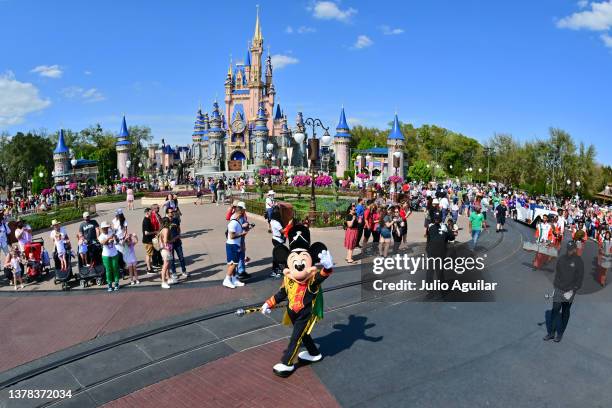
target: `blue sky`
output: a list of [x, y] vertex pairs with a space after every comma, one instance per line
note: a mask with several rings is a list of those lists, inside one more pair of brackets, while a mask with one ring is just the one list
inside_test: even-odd
[[252, 37], [257, 2], [260, 6], [264, 42], [277, 62], [274, 77], [278, 98], [292, 125], [298, 109], [335, 127], [343, 103], [350, 123], [386, 127], [396, 109], [402, 122], [437, 124], [484, 141], [496, 132], [510, 133], [522, 140], [546, 137], [549, 126], [564, 128], [579, 141], [596, 144], [599, 162], [612, 165], [610, 144], [612, 79], [612, 0], [586, 1], [567, 0], [461, 1], [457, 0], [367, 1], [153, 1], [0, 0], [0, 38], [4, 39], [0, 48], [0, 131], [67, 128], [80, 129], [98, 121], [106, 128], [119, 130], [121, 114], [126, 114], [129, 125], [150, 125], [156, 138], [179, 144], [189, 144], [198, 103], [208, 110], [217, 94], [222, 99], [229, 58], [243, 60], [248, 40]]

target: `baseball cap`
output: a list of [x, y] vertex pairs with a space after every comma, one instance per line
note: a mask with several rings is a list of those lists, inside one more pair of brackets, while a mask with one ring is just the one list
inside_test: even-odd
[[100, 226], [100, 228], [109, 228], [110, 226], [108, 222], [107, 221], [103, 221]]
[[123, 212], [121, 208], [117, 208], [115, 212], [116, 216], [117, 215], [123, 214]]
[[82, 216], [84, 218], [86, 218], [90, 216], [90, 213], [86, 211], [85, 211]]
[[241, 201], [237, 203], [236, 206], [237, 207], [244, 209], [246, 209], [246, 204], [243, 202]]
[[439, 201], [436, 197], [434, 200], [433, 198], [432, 204], [439, 204]]
[[575, 241], [572, 240], [568, 241], [568, 242], [566, 247], [568, 251], [575, 249], [577, 249], [577, 245]]

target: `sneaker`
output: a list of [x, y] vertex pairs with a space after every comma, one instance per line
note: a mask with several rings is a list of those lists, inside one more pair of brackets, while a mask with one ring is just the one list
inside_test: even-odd
[[167, 282], [172, 285], [178, 283], [178, 279], [176, 278], [172, 278]]
[[119, 284], [116, 284], [113, 290], [116, 291], [120, 290], [119, 289]]
[[107, 292], [112, 292], [113, 291], [112, 287], [109, 286], [107, 289]]
[[558, 335], [555, 337], [553, 341], [559, 343], [557, 342], [561, 342], [563, 337], [563, 335], [556, 334]]
[[20, 287], [20, 289], [24, 289], [24, 284], [21, 284]]
[[240, 287], [245, 286], [245, 284], [239, 280], [236, 276], [233, 276], [231, 282], [235, 287]]
[[187, 272], [182, 272], [182, 276], [186, 278], [186, 279], [189, 278], [190, 274]]
[[223, 286], [233, 289], [237, 287], [235, 286], [230, 278], [226, 276], [223, 281]]
[[131, 281], [130, 284], [130, 286], [133, 286], [137, 283], [135, 281]]
[[545, 341], [548, 341], [554, 339], [555, 337], [555, 336], [551, 334], [547, 334], [547, 335], [543, 337], [544, 342]]
[[247, 280], [251, 278], [251, 275], [245, 272], [238, 274], [237, 278], [239, 279], [237, 280], [243, 281]]
[[170, 287], [166, 282], [162, 282], [161, 284], [161, 288], [165, 289], [169, 289]]
[[141, 281], [137, 280], [134, 282], [138, 285], [141, 283], [139, 282]]
[[175, 281], [179, 280], [178, 279], [177, 274], [171, 274], [171, 279]]

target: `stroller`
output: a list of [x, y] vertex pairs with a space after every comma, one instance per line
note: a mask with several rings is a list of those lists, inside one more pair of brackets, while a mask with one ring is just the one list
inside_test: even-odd
[[50, 269], [50, 262], [48, 253], [44, 247], [44, 242], [42, 238], [33, 239], [33, 241], [24, 245], [24, 262], [23, 262], [25, 274], [25, 278], [27, 282], [38, 281], [39, 283], [42, 279], [43, 274], [47, 275]]
[[102, 247], [100, 243], [96, 241], [87, 244], [87, 259], [89, 263], [88, 265], [83, 265], [80, 255], [78, 258], [78, 279], [82, 288], [89, 286], [90, 281], [96, 280], [95, 281], [98, 286], [102, 285], [104, 280], [105, 269], [102, 263]]
[[73, 276], [71, 260], [72, 256], [72, 252], [68, 249], [66, 252], [67, 271], [61, 271], [61, 263], [58, 256], [56, 251], [53, 252], [55, 275], [54, 280], [55, 284], [61, 283], [62, 287], [62, 291], [70, 290], [70, 286], [68, 282], [72, 279]]

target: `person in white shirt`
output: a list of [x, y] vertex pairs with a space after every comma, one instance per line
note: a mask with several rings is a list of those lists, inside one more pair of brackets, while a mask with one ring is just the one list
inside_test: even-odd
[[237, 279], [235, 272], [236, 272], [236, 268], [240, 260], [241, 242], [242, 237], [246, 236], [249, 230], [244, 230], [242, 225], [239, 221], [245, 209], [238, 205], [227, 226], [226, 254], [227, 264], [227, 273], [223, 282], [223, 286], [233, 289], [239, 286], [244, 286], [244, 283]]
[[16, 228], [15, 233], [15, 237], [18, 241], [18, 245], [21, 253], [25, 252], [25, 245], [32, 241], [32, 231], [29, 225], [23, 223], [23, 221], [19, 221]]
[[[275, 207], [272, 212], [270, 223], [271, 228], [272, 232], [272, 241], [273, 247], [284, 245], [285, 241], [285, 237], [283, 234], [283, 227], [281, 223], [281, 215], [279, 207]], [[274, 278], [278, 278], [282, 277], [282, 270], [279, 264], [273, 259], [272, 272], [270, 276]]]
[[[118, 253], [116, 246], [117, 239], [108, 222], [103, 221], [100, 226], [101, 231], [98, 240], [102, 247], [102, 261], [105, 268], [108, 287], [107, 291], [110, 292], [119, 290], [119, 262]], [[113, 281], [115, 285], [113, 289]]]
[[266, 209], [266, 217], [268, 221], [269, 229], [268, 227], [268, 232], [271, 233], [270, 221], [271, 221], [272, 210], [275, 205], [275, 193], [273, 190], [269, 190], [267, 197], [265, 201]]
[[61, 271], [65, 272], [68, 268], [68, 264], [66, 243], [68, 240], [68, 236], [64, 227], [61, 227], [60, 223], [56, 219], [51, 222], [52, 229], [50, 233], [50, 237], [54, 243], [55, 250], [58, 258], [60, 262], [60, 267]]
[[119, 257], [119, 264], [120, 270], [125, 268], [124, 249], [125, 248], [124, 241], [127, 235], [127, 228], [128, 224], [126, 219], [121, 208], [117, 208], [115, 212], [116, 215], [111, 222], [111, 226], [117, 240], [115, 245], [117, 249]]
[[446, 222], [446, 218], [448, 213], [449, 206], [450, 204], [448, 199], [445, 194], [439, 201], [439, 206], [441, 210], [441, 212], [443, 223]]

